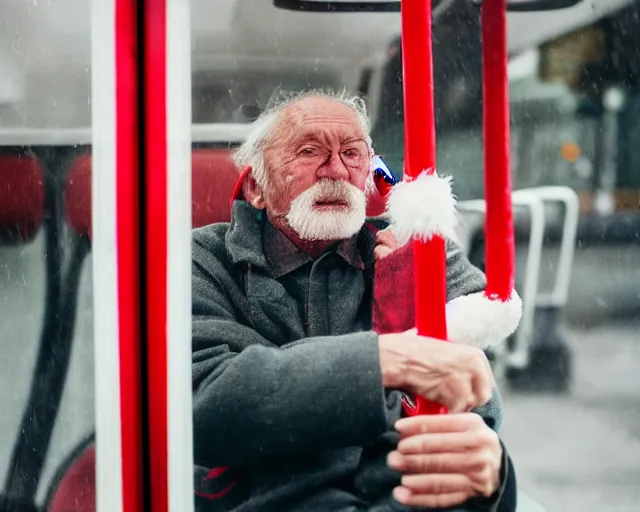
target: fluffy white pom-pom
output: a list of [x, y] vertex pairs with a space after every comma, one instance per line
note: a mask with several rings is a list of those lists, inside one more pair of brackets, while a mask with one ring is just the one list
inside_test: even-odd
[[518, 326], [522, 315], [522, 300], [514, 289], [512, 295], [508, 301], [493, 300], [487, 297], [484, 292], [480, 292], [458, 297], [447, 304], [447, 329], [448, 339], [452, 342], [469, 345], [484, 349], [501, 342], [514, 333]]
[[454, 240], [457, 219], [455, 207], [456, 201], [452, 193], [450, 177], [440, 177], [435, 174], [431, 175], [424, 171], [413, 181], [403, 181], [396, 184], [389, 193], [386, 212], [390, 222], [390, 228], [401, 246], [413, 239], [426, 241], [436, 234]]

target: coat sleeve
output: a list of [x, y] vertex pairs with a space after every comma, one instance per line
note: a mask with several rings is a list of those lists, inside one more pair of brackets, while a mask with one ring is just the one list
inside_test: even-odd
[[192, 354], [195, 463], [209, 467], [243, 465], [263, 456], [300, 454], [374, 442], [387, 428], [386, 407], [379, 362], [377, 333], [366, 332], [337, 336], [308, 338], [284, 347], [275, 347], [249, 326], [238, 320], [239, 314], [224, 285], [233, 286], [222, 271], [211, 272], [211, 265], [204, 267], [193, 261], [193, 323]]
[[462, 249], [452, 241], [446, 240], [446, 252], [447, 300], [449, 302], [458, 297], [484, 291], [486, 287], [486, 278], [484, 273], [470, 262]]

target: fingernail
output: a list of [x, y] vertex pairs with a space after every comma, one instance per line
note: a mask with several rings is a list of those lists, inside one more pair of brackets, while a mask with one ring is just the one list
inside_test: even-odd
[[390, 452], [387, 458], [387, 462], [389, 466], [396, 469], [401, 467], [403, 462], [403, 458], [401, 454], [399, 452], [393, 451], [395, 452]]
[[407, 488], [403, 487], [396, 487], [393, 491], [393, 495], [396, 500], [401, 503], [406, 504], [410, 500], [411, 496], [411, 492]]

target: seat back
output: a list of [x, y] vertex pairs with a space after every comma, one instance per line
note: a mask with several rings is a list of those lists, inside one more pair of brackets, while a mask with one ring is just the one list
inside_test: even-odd
[[[230, 218], [229, 201], [238, 177], [237, 170], [231, 161], [229, 149], [194, 149], [192, 153], [192, 223], [194, 228], [218, 222], [228, 222]], [[71, 165], [68, 173], [64, 196], [64, 201], [66, 216], [69, 224], [79, 235], [91, 237], [91, 156], [88, 154], [77, 157]]]
[[27, 242], [34, 238], [43, 222], [44, 212], [44, 187], [43, 170], [39, 160], [35, 156], [17, 153], [1, 153], [0, 158], [0, 244], [15, 244]]
[[96, 455], [93, 436], [79, 445], [60, 467], [54, 477], [50, 492], [46, 499], [45, 512], [91, 512], [96, 510], [96, 468], [95, 459]]
[[213, 223], [230, 221], [231, 216], [230, 207], [230, 199], [239, 176], [237, 169], [230, 159], [231, 153], [229, 149], [202, 149], [192, 151], [192, 224], [194, 228], [201, 227]]
[[91, 237], [91, 221], [92, 197], [91, 193], [92, 189], [91, 184], [92, 180], [91, 171], [91, 154], [83, 154], [75, 159], [71, 164], [67, 173], [67, 179], [64, 192], [64, 205], [67, 221], [70, 227], [79, 235]]

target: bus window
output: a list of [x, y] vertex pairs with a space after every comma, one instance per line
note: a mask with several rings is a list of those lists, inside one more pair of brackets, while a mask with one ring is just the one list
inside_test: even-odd
[[[0, 510], [61, 510], [71, 502], [52, 504], [50, 491], [58, 485], [62, 467], [69, 463], [71, 454], [80, 454], [91, 443], [94, 427], [94, 385], [92, 263], [89, 238], [91, 200], [90, 188], [78, 188], [86, 173], [86, 159], [91, 150], [91, 6], [89, 2], [4, 2], [0, 7], [0, 225], [0, 380], [3, 391], [0, 395]], [[76, 506], [95, 507], [91, 492], [86, 492]], [[92, 462], [76, 482], [93, 480]]]

